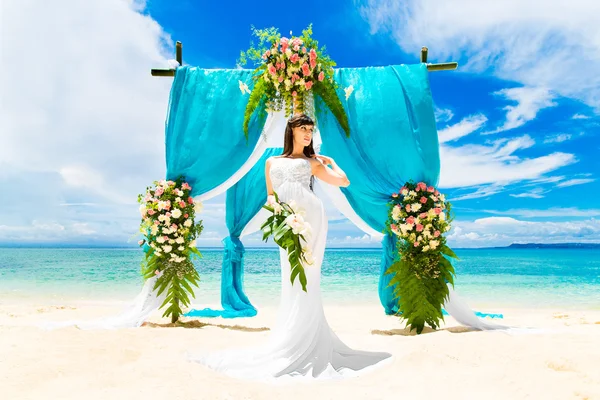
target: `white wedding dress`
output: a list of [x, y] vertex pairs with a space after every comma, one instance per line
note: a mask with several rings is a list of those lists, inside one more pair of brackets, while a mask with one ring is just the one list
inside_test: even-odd
[[278, 195], [281, 201], [288, 202], [294, 200], [305, 212], [305, 220], [312, 226], [312, 234], [307, 240], [314, 257], [314, 264], [305, 267], [307, 279], [307, 292], [303, 291], [297, 277], [293, 285], [290, 281], [290, 266], [286, 251], [280, 248], [281, 276], [281, 300], [276, 322], [265, 345], [258, 348], [236, 349], [194, 356], [189, 356], [191, 360], [228, 375], [244, 379], [267, 381], [279, 381], [291, 379], [332, 379], [356, 376], [390, 361], [392, 357], [390, 353], [354, 350], [343, 343], [329, 326], [324, 313], [320, 288], [321, 269], [325, 248], [328, 225], [323, 205], [310, 189], [311, 173], [310, 161], [305, 159], [273, 158], [270, 173], [273, 189]]

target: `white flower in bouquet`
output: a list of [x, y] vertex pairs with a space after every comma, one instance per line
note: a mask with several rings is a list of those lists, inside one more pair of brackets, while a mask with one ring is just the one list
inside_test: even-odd
[[432, 250], [434, 250], [438, 247], [439, 243], [440, 242], [436, 240], [432, 240], [429, 242], [429, 246], [430, 246]]
[[441, 194], [439, 197], [440, 201], [445, 202], [445, 195]]
[[171, 213], [172, 217], [176, 219], [180, 218], [182, 215], [182, 214], [181, 210], [176, 208]]
[[292, 228], [292, 232], [297, 235], [298, 234], [304, 234], [308, 233], [307, 225], [303, 217], [299, 214], [291, 214], [286, 218], [285, 223]]
[[158, 210], [161, 211], [166, 209], [168, 205], [169, 204], [165, 201], [162, 201], [162, 200], [158, 202]]
[[400, 219], [402, 210], [401, 210], [400, 206], [397, 205], [393, 207], [392, 214], [392, 218], [396, 221], [398, 221]]
[[168, 245], [166, 245], [162, 247], [162, 250], [166, 253], [170, 253], [172, 250], [172, 246]]
[[411, 210], [415, 212], [418, 212], [421, 208], [422, 207], [421, 204], [417, 203], [413, 203], [412, 205], [411, 203]]
[[181, 197], [177, 197], [175, 201], [177, 202], [175, 203], [178, 203], [182, 201]]
[[415, 197], [417, 195], [415, 191], [411, 190], [410, 192], [409, 190], [409, 196], [411, 197]]
[[173, 245], [174, 243], [175, 245], [175, 240], [171, 239], [169, 240], [169, 244]]
[[280, 204], [276, 203], [272, 206], [274, 211], [273, 211], [275, 215], [280, 215], [282, 211], [282, 206]]
[[191, 219], [187, 219], [183, 224], [184, 226], [189, 228], [190, 227], [192, 226], [192, 221]]
[[401, 193], [403, 196], [407, 196], [409, 192], [408, 189], [403, 189], [401, 192]]
[[150, 229], [152, 235], [156, 235], [158, 232], [158, 226], [156, 225], [152, 225], [152, 227]]
[[425, 245], [422, 250], [424, 252], [428, 251], [430, 248], [430, 246], [429, 245]]
[[182, 246], [179, 246], [178, 249], [178, 251], [183, 251], [186, 249]]
[[165, 216], [165, 218], [163, 222], [165, 225], [169, 226], [171, 225], [171, 221], [170, 217]]
[[312, 252], [308, 247], [304, 247], [303, 250], [304, 257], [308, 265], [313, 265], [314, 263], [314, 258]]
[[290, 200], [292, 201], [289, 201], [288, 205], [290, 208], [294, 213], [298, 213], [299, 209], [297, 204], [295, 200]]
[[177, 244], [183, 244], [185, 240], [184, 239], [183, 237], [177, 237], [175, 240]]
[[203, 209], [203, 206], [202, 202], [195, 200], [194, 203], [194, 209], [195, 213], [201, 213]]
[[143, 205], [140, 205], [139, 210], [142, 217], [145, 217], [147, 212], [147, 209], [145, 204], [141, 204]]
[[439, 214], [439, 218], [441, 221], [445, 221], [446, 218], [445, 213], [444, 214], [443, 212]]
[[154, 254], [157, 256], [159, 256], [163, 253], [158, 249], [157, 248], [154, 252]]
[[195, 239], [191, 241], [189, 245], [191, 247], [195, 247], [197, 246], [196, 241]]
[[156, 241], [157, 243], [161, 244], [165, 243], [165, 240], [163, 236], [161, 236], [157, 238]]

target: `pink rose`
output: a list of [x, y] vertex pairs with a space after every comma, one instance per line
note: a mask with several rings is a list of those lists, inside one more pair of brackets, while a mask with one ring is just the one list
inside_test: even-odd
[[138, 243], [140, 245], [142, 245], [144, 242], [144, 240], [139, 240]]
[[398, 196], [398, 194], [397, 193], [393, 193], [392, 196], [393, 198], [397, 198]]
[[184, 213], [184, 218], [186, 218], [186, 220], [189, 216], [190, 215], [186, 213], [185, 215]]
[[424, 212], [420, 214], [419, 217], [419, 218], [424, 219], [427, 217], [427, 213]]
[[421, 197], [420, 202], [423, 204], [427, 203], [427, 198], [425, 197]]
[[160, 187], [156, 190], [155, 195], [158, 196], [159, 196], [163, 194], [164, 193], [164, 189], [161, 187]]
[[434, 233], [434, 237], [439, 237], [440, 235], [440, 231], [438, 230], [437, 229]]
[[303, 53], [306, 53], [307, 51], [306, 47], [303, 47], [302, 50]]
[[178, 227], [176, 224], [172, 224], [171, 227], [171, 228], [176, 230]]
[[172, 214], [169, 212], [167, 212], [166, 215], [167, 217], [171, 217]]
[[299, 57], [297, 53], [295, 53], [291, 56], [290, 61], [293, 63], [297, 63], [299, 61]]
[[434, 194], [437, 196], [439, 196], [440, 192], [437, 190], [436, 189]]
[[305, 62], [302, 66], [302, 72], [304, 76], [306, 76], [310, 75], [310, 69], [308, 64], [306, 63]]
[[311, 60], [312, 60], [317, 58], [317, 54], [315, 50], [316, 49], [311, 49], [309, 53], [309, 56]]
[[391, 224], [390, 226], [392, 231], [397, 231], [397, 226], [395, 224]]
[[149, 210], [148, 211], [149, 216], [150, 215], [154, 215], [155, 213], [155, 211], [151, 209]]
[[316, 66], [316, 60], [312, 59], [310, 61], [310, 67], [314, 69]]
[[297, 96], [297, 92], [295, 91], [293, 91], [292, 94], [293, 97], [296, 97]]
[[167, 236], [163, 236], [163, 238], [166, 242], [168, 239], [168, 237]]
[[269, 57], [271, 54], [270, 50], [267, 50], [265, 53], [266, 57]]
[[179, 203], [180, 208], [184, 208], [185, 206], [185, 202], [181, 201]]
[[416, 228], [417, 232], [422, 232], [423, 230], [423, 225], [419, 224], [416, 224]]
[[313, 82], [311, 81], [307, 81], [305, 84], [305, 86], [306, 90], [310, 90], [312, 88], [313, 84]]
[[188, 199], [187, 200], [189, 204], [193, 204], [193, 198], [192, 197], [188, 197]]
[[419, 244], [416, 240], [414, 243], [414, 247], [418, 247], [419, 245]]
[[284, 79], [283, 76], [281, 76], [278, 78], [278, 82], [281, 82], [279, 83], [283, 82]]
[[414, 216], [411, 216], [407, 218], [406, 223], [410, 225], [414, 224], [415, 220]]
[[191, 186], [187, 183], [183, 183], [182, 185], [182, 189], [187, 190], [191, 190]]
[[442, 209], [438, 207], [434, 208], [434, 211], [436, 215], [439, 215], [442, 211]]
[[427, 188], [427, 191], [431, 193], [432, 193], [436, 190], [431, 186]]
[[325, 77], [325, 75], [323, 71], [321, 71], [318, 76], [318, 80], [321, 81], [323, 81]]
[[411, 207], [410, 204], [407, 204], [406, 207], [406, 211], [409, 212], [411, 211]]
[[154, 223], [155, 225], [159, 225], [161, 223], [157, 220], [155, 220]]
[[289, 43], [289, 39], [285, 37], [282, 37], [280, 40], [280, 42], [283, 46], [283, 44], [287, 44]]
[[295, 50], [293, 51], [299, 51], [300, 50], [300, 46], [299, 45], [295, 45], [293, 49]]
[[277, 70], [276, 69], [274, 65], [273, 64], [269, 64], [268, 69], [269, 73], [272, 75], [276, 75]]

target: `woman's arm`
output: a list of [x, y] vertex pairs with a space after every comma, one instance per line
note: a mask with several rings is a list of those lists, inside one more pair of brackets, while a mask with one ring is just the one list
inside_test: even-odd
[[[316, 155], [313, 164], [313, 175], [325, 182], [340, 187], [347, 187], [350, 183], [345, 173], [335, 162], [332, 158], [320, 155]], [[330, 169], [325, 165], [331, 165]]]

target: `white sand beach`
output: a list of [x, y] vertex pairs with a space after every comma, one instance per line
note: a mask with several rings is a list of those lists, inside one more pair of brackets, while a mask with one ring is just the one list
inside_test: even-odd
[[447, 317], [443, 329], [416, 336], [407, 332], [397, 318], [385, 316], [378, 304], [354, 306], [326, 306], [325, 311], [332, 327], [348, 345], [361, 349], [387, 351], [395, 355], [391, 363], [363, 376], [343, 381], [286, 384], [277, 386], [236, 380], [219, 374], [186, 360], [185, 352], [253, 345], [265, 340], [275, 316], [275, 307], [260, 308], [258, 317], [228, 320], [222, 319], [197, 319], [189, 328], [169, 326], [159, 313], [153, 315], [149, 324], [140, 328], [111, 331], [85, 331], [73, 327], [47, 331], [36, 326], [43, 322], [109, 316], [119, 312], [122, 306], [43, 301], [22, 303], [4, 300], [0, 307], [0, 389], [4, 399], [215, 399], [433, 399], [600, 399], [600, 310], [502, 309], [506, 317], [498, 322], [514, 326], [530, 326], [550, 329], [550, 333], [512, 336], [504, 333], [468, 331]]

